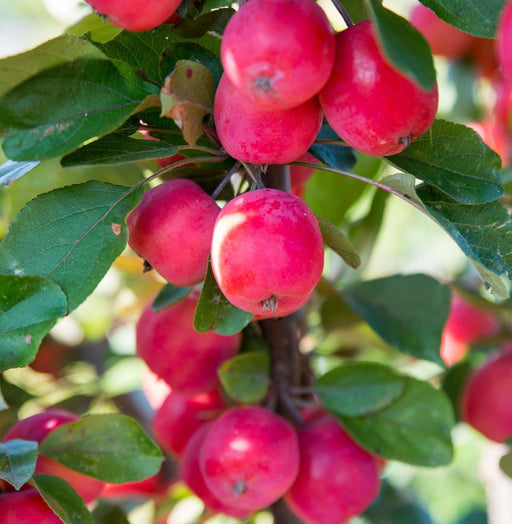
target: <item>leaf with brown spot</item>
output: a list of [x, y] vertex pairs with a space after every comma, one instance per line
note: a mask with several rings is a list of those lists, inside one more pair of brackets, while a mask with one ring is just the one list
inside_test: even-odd
[[188, 60], [179, 60], [174, 70], [169, 74], [161, 91], [162, 116], [172, 118], [178, 127], [182, 130], [183, 136], [189, 145], [194, 145], [203, 133], [203, 118], [212, 111], [215, 88], [213, 78], [208, 68], [199, 63]]

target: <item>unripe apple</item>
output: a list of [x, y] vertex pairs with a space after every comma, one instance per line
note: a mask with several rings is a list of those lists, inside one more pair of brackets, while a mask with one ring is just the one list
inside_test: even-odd
[[512, 0], [508, 0], [503, 9], [498, 26], [496, 44], [497, 42], [497, 56], [504, 75], [512, 82]]
[[335, 44], [334, 33], [324, 12], [316, 3], [310, 0], [252, 0], [243, 5], [231, 19], [226, 28], [222, 39], [221, 58], [225, 73], [240, 92], [260, 109], [278, 111], [298, 106], [317, 94], [326, 82], [334, 64]]
[[159, 312], [155, 312], [149, 303], [141, 316], [136, 327], [137, 354], [145, 361], [149, 368], [168, 383], [172, 389], [186, 395], [193, 395], [215, 389], [218, 385], [217, 369], [220, 364], [236, 354], [241, 342], [241, 333], [225, 337], [214, 332], [198, 333], [193, 326], [194, 314], [198, 299], [198, 292], [192, 291], [186, 298]]
[[473, 37], [466, 33], [447, 23], [436, 15], [432, 10], [421, 4], [414, 6], [410, 14], [410, 22], [417, 30], [421, 32], [429, 44], [433, 54], [444, 56], [448, 58], [457, 58], [464, 54], [470, 47], [473, 41]]
[[62, 524], [62, 520], [54, 513], [35, 489], [31, 488], [26, 490], [0, 493], [0, 522], [7, 524]]
[[290, 487], [296, 478], [299, 466], [299, 452], [297, 435], [293, 427], [284, 419], [266, 408], [255, 406], [230, 409], [213, 423], [206, 435], [200, 453], [200, 465], [207, 487], [223, 504], [249, 511], [255, 511], [265, 507], [279, 499]]
[[352, 440], [333, 416], [328, 415], [315, 419], [306, 427], [298, 430], [300, 453], [300, 466], [297, 478], [285, 496], [286, 502], [299, 517], [309, 524], [341, 524], [364, 511], [378, 495], [380, 484], [380, 465], [376, 458], [363, 449]]
[[168, 451], [175, 455], [180, 455], [190, 438], [199, 427], [218, 416], [226, 407], [223, 397], [218, 391], [199, 394], [193, 397], [187, 397], [173, 390], [155, 415], [152, 422], [153, 432], [159, 443]]
[[214, 103], [214, 117], [216, 128], [221, 144], [230, 155], [240, 161], [258, 164], [288, 164], [305, 154], [314, 141], [321, 127], [322, 113], [316, 96], [295, 107], [277, 111], [266, 111], [259, 108], [240, 94], [224, 73], [217, 88]]
[[[41, 443], [51, 431], [64, 424], [79, 420], [79, 417], [72, 413], [66, 411], [56, 410], [51, 410], [21, 420], [12, 426], [5, 436], [3, 441], [7, 441], [17, 439], [29, 440]], [[87, 504], [98, 497], [103, 489], [104, 483], [99, 480], [72, 470], [58, 462], [43, 455], [39, 455], [36, 464], [35, 474], [47, 474], [57, 476], [68, 482], [83, 499]]]
[[180, 5], [181, 0], [86, 0], [99, 14], [107, 16], [112, 23], [117, 26], [130, 31], [144, 31], [152, 29], [167, 21]]
[[428, 92], [424, 90], [387, 62], [378, 46], [371, 21], [366, 20], [350, 27], [336, 35], [337, 47], [334, 69], [326, 85], [319, 94], [320, 101], [328, 122], [340, 137], [357, 150], [372, 156], [384, 156], [399, 153], [409, 145], [412, 140], [426, 132], [434, 120], [438, 103], [438, 93], [437, 86]]
[[240, 509], [226, 505], [216, 498], [207, 486], [200, 468], [200, 454], [205, 437], [209, 430], [213, 422], [207, 422], [195, 431], [185, 447], [179, 463], [180, 475], [181, 480], [200, 498], [208, 509], [241, 519], [245, 519], [253, 512]]
[[464, 387], [461, 399], [461, 413], [462, 419], [488, 438], [497, 442], [503, 442], [508, 439], [512, 438], [512, 405], [510, 400], [512, 396], [512, 351], [508, 350], [503, 353], [499, 353], [490, 359], [481, 367], [472, 373]]
[[216, 222], [212, 241], [211, 262], [216, 281], [228, 300], [240, 309], [257, 314], [261, 318], [282, 316], [292, 313], [306, 302], [321, 277], [324, 257], [323, 239], [316, 218], [305, 203], [299, 197], [274, 189], [261, 189], [242, 194], [230, 201], [222, 210]]
[[132, 249], [147, 261], [160, 275], [174, 285], [186, 287], [200, 283], [205, 278], [214, 223], [220, 210], [214, 200], [192, 181], [184, 179], [174, 179], [156, 186], [145, 193], [143, 199], [127, 217], [127, 224], [129, 232], [129, 244]]

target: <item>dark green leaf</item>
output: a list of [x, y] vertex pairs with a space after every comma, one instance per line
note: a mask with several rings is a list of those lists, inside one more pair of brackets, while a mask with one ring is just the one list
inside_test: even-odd
[[65, 315], [67, 308], [66, 298], [61, 288], [49, 279], [29, 276], [0, 275], [0, 372], [13, 367], [25, 366], [33, 360], [43, 336]]
[[58, 477], [51, 475], [42, 474], [34, 476], [33, 482], [47, 504], [65, 524], [94, 524], [93, 517], [85, 505], [84, 501], [66, 481]]
[[114, 483], [122, 483], [142, 480], [155, 474], [159, 471], [163, 458], [159, 449], [153, 441], [146, 435], [138, 423], [128, 416], [115, 414], [91, 415], [78, 421], [62, 425], [51, 432], [40, 445], [40, 453], [62, 463], [71, 469], [104, 481]]
[[92, 44], [76, 36], [65, 34], [48, 41], [37, 47], [24, 53], [9, 57], [0, 60], [0, 97], [17, 85], [45, 69], [69, 62], [78, 58], [94, 58], [101, 59], [106, 57]]
[[330, 167], [345, 171], [350, 171], [356, 164], [357, 160], [357, 156], [353, 148], [346, 145], [340, 140], [336, 132], [331, 128], [329, 124], [324, 123], [316, 139], [317, 140], [324, 140], [338, 142], [338, 144], [324, 144], [320, 143], [311, 145], [310, 151], [313, 155]]
[[397, 167], [436, 187], [457, 201], [466, 204], [481, 204], [494, 201], [503, 196], [503, 187], [500, 176], [501, 162], [499, 156], [486, 145], [482, 141], [476, 132], [466, 126], [441, 120], [436, 120], [428, 132], [415, 140], [401, 154], [385, 157], [388, 161]]
[[201, 10], [201, 14], [217, 9], [230, 6], [234, 3], [233, 0], [206, 0], [203, 4]]
[[215, 32], [221, 35], [230, 19], [236, 11], [233, 9], [228, 7], [214, 10], [201, 15], [193, 20], [181, 19], [175, 26], [175, 30], [178, 35], [187, 38], [197, 38], [202, 36], [207, 32]]
[[93, 515], [95, 524], [130, 524], [124, 512], [120, 507], [101, 499], [93, 511]]
[[7, 160], [7, 161], [0, 165], [0, 187], [4, 186], [9, 185], [16, 180], [20, 178], [33, 169], [38, 165], [39, 165], [39, 161], [20, 162], [16, 162], [11, 160]]
[[403, 393], [406, 381], [389, 368], [381, 364], [365, 362], [348, 362], [342, 366], [333, 369], [319, 378], [314, 388], [316, 393], [320, 396], [324, 407], [329, 411], [338, 415], [352, 417], [363, 416], [377, 411], [388, 406]]
[[0, 390], [0, 411], [3, 411], [9, 408], [9, 407], [6, 402], [1, 389]]
[[442, 388], [452, 403], [453, 410], [457, 419], [460, 419], [459, 414], [459, 409], [462, 391], [467, 381], [470, 374], [473, 370], [471, 363], [466, 360], [464, 360], [449, 368], [442, 382]]
[[450, 294], [449, 287], [426, 275], [417, 274], [413, 275], [397, 275], [359, 283], [346, 288], [341, 295], [353, 309], [388, 343], [404, 353], [414, 357], [433, 361], [442, 365], [442, 360], [439, 353], [442, 332], [448, 316], [450, 304]]
[[[512, 274], [512, 219], [503, 205], [498, 201], [482, 205], [462, 205], [435, 188], [426, 184], [417, 187], [417, 193], [427, 210], [450, 235], [466, 255], [471, 259], [497, 275], [505, 274], [510, 278]], [[488, 288], [491, 283], [483, 281]]]
[[270, 382], [270, 361], [267, 353], [258, 351], [253, 351], [236, 356], [224, 362], [218, 369], [218, 375], [223, 387], [231, 398], [238, 402], [245, 403], [257, 403], [264, 399], [267, 393]]
[[4, 398], [10, 407], [16, 409], [26, 402], [35, 397], [23, 389], [10, 382], [9, 383], [1, 373], [0, 375], [0, 384]]
[[0, 245], [0, 272], [19, 275], [37, 275], [49, 278], [61, 287], [67, 297], [69, 312], [77, 307], [94, 289], [126, 244], [128, 232], [125, 223], [126, 214], [139, 202], [143, 191], [92, 181], [84, 184], [69, 186], [41, 195], [26, 205], [11, 224], [9, 232]]
[[31, 478], [34, 472], [38, 453], [38, 442], [16, 439], [0, 443], [0, 478], [8, 482], [17, 490]]
[[73, 152], [63, 157], [61, 161], [62, 166], [66, 167], [75, 166], [120, 164], [138, 161], [148, 159], [163, 158], [171, 156], [177, 153], [179, 147], [158, 141], [142, 139], [137, 139], [116, 133], [112, 133], [92, 142]]
[[496, 29], [498, 20], [506, 0], [486, 0], [484, 4], [476, 0], [420, 0], [422, 4], [432, 9], [439, 17], [463, 31], [480, 37], [493, 38], [496, 36]]
[[87, 140], [114, 130], [131, 114], [137, 110], [146, 97], [158, 91], [156, 87], [140, 79], [131, 68], [124, 63], [98, 59], [78, 59], [45, 70], [31, 77], [4, 95], [0, 100], [0, 132], [8, 133], [3, 146], [6, 156], [14, 160], [38, 160], [63, 155], [73, 150]]
[[370, 14], [367, 6], [363, 0], [343, 0], [343, 4], [353, 23], [357, 23], [369, 18], [370, 18]]
[[371, 12], [381, 45], [387, 57], [395, 67], [409, 77], [425, 90], [431, 91], [436, 85], [436, 74], [429, 45], [421, 33], [417, 30], [405, 19], [382, 6], [380, 0], [366, 0], [367, 5]]
[[152, 304], [152, 309], [157, 312], [159, 312], [177, 302], [183, 298], [188, 295], [193, 288], [191, 287], [178, 287], [171, 284], [167, 283], [160, 291], [155, 299]]
[[207, 273], [195, 313], [194, 320], [194, 328], [199, 332], [203, 333], [212, 330], [222, 335], [231, 335], [240, 332], [252, 319], [254, 315], [238, 308], [230, 303], [225, 297], [219, 287], [215, 279], [210, 264]]
[[344, 426], [354, 438], [370, 451], [387, 458], [417, 465], [434, 467], [447, 464], [452, 460], [453, 450], [450, 435], [454, 423], [451, 405], [445, 394], [426, 383], [412, 378], [404, 378], [406, 384], [404, 393], [390, 405], [379, 411], [364, 417], [340, 417]]
[[349, 265], [354, 268], [356, 268], [361, 264], [361, 260], [348, 238], [333, 224], [324, 218], [316, 216], [321, 232], [324, 243], [328, 246], [337, 254]]

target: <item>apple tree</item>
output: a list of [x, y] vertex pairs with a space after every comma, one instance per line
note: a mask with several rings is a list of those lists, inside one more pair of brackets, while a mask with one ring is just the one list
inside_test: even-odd
[[[509, 293], [512, 268], [512, 221], [509, 211], [512, 149], [512, 1], [420, 0], [405, 17], [377, 0], [247, 0], [88, 0], [92, 12], [60, 35], [28, 51], [0, 61], [0, 140], [5, 160], [0, 166], [0, 437], [0, 513], [3, 522], [80, 523], [138, 522], [131, 511], [148, 502], [153, 523], [193, 521], [178, 509], [189, 501], [201, 502], [197, 522], [255, 522], [339, 524], [358, 517], [359, 522], [434, 522], [432, 515], [399, 487], [399, 472], [452, 467], [455, 433], [461, 429], [502, 445], [501, 470], [512, 476], [512, 378]], [[427, 219], [461, 251], [465, 266], [447, 278], [402, 269], [376, 277], [367, 272], [391, 202], [396, 199]], [[434, 251], [439, 247], [418, 235], [417, 246]]]

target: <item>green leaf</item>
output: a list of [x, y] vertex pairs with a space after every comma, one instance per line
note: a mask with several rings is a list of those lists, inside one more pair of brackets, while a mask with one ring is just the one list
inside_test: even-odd
[[215, 279], [210, 265], [209, 265], [194, 317], [194, 327], [198, 332], [203, 333], [212, 330], [222, 335], [231, 335], [240, 332], [245, 326], [249, 324], [254, 315], [238, 308], [230, 303], [223, 294], [218, 285]]
[[326, 140], [334, 142], [339, 142], [339, 144], [330, 144], [314, 143], [310, 149], [311, 153], [327, 165], [333, 168], [345, 171], [350, 171], [356, 164], [357, 160], [357, 156], [353, 148], [346, 145], [339, 139], [339, 137], [329, 124], [325, 123], [322, 126], [316, 140]]
[[411, 378], [405, 378], [405, 389], [403, 394], [391, 404], [379, 411], [364, 417], [340, 417], [345, 428], [359, 443], [370, 451], [387, 458], [421, 466], [433, 467], [447, 464], [452, 460], [453, 450], [450, 435], [454, 422], [451, 404], [443, 392], [437, 390], [427, 383]]
[[161, 91], [162, 115], [171, 118], [182, 131], [184, 137], [188, 144], [194, 146], [199, 138], [203, 133], [203, 118], [212, 111], [215, 88], [212, 76], [208, 68], [196, 62], [188, 60], [179, 60], [174, 70], [166, 79], [165, 84]]
[[160, 469], [163, 459], [161, 452], [154, 442], [146, 435], [138, 423], [128, 416], [116, 414], [89, 415], [78, 421], [62, 425], [51, 432], [40, 445], [40, 453], [53, 459], [76, 471], [110, 483], [121, 483], [139, 481], [156, 474]]
[[353, 23], [357, 23], [370, 18], [370, 14], [367, 7], [366, 3], [362, 0], [343, 0], [343, 4]]
[[458, 421], [460, 419], [459, 412], [459, 407], [461, 404], [461, 395], [469, 376], [473, 371], [473, 366], [468, 360], [463, 360], [448, 369], [442, 381], [442, 388], [452, 403], [453, 410]]
[[483, 4], [477, 0], [420, 0], [421, 3], [433, 10], [440, 18], [460, 29], [475, 36], [490, 38], [496, 37], [496, 29], [500, 14], [504, 7], [506, 0], [488, 0]]
[[404, 392], [406, 381], [388, 367], [378, 363], [360, 362], [348, 362], [342, 366], [335, 368], [319, 378], [314, 387], [315, 392], [319, 395], [325, 408], [336, 415], [354, 417], [368, 415], [388, 406]]
[[120, 164], [138, 161], [148, 159], [163, 158], [171, 156], [177, 153], [179, 147], [159, 141], [132, 138], [128, 136], [116, 133], [112, 133], [92, 142], [73, 152], [63, 157], [61, 163], [63, 167], [93, 165], [103, 165]]
[[93, 515], [95, 524], [130, 524], [124, 512], [120, 507], [101, 499], [93, 511]]
[[[432, 186], [423, 184], [417, 187], [417, 193], [427, 210], [433, 217], [450, 235], [469, 258], [497, 275], [506, 275], [510, 278], [512, 274], [512, 219], [501, 202], [497, 201], [483, 205], [464, 205], [457, 202]], [[484, 281], [488, 288], [492, 283]]]
[[41, 162], [37, 161], [21, 162], [16, 162], [11, 160], [7, 160], [7, 161], [0, 165], [0, 188], [3, 186], [9, 185], [16, 180], [20, 178], [29, 172], [37, 166]]
[[29, 203], [18, 213], [0, 247], [0, 273], [48, 277], [62, 288], [68, 300], [68, 311], [75, 309], [94, 289], [126, 244], [128, 233], [124, 218], [142, 197], [142, 188], [136, 190], [95, 181], [83, 184], [69, 186], [41, 195]]
[[48, 279], [34, 276], [22, 276], [0, 275], [0, 372], [13, 367], [20, 367], [29, 364], [34, 358], [43, 336], [65, 315], [67, 307], [66, 297], [58, 285]]
[[177, 302], [183, 298], [188, 295], [193, 288], [191, 287], [180, 287], [167, 283], [160, 291], [155, 299], [152, 304], [152, 309], [157, 312], [159, 312]]
[[222, 34], [227, 24], [236, 11], [233, 9], [228, 7], [214, 10], [203, 14], [192, 20], [183, 19], [175, 24], [175, 30], [178, 35], [187, 38], [197, 38], [202, 36], [207, 32], [214, 32], [218, 34]]
[[33, 481], [40, 494], [48, 505], [61, 520], [66, 524], [94, 524], [93, 517], [85, 505], [83, 500], [70, 485], [69, 483], [62, 479], [52, 475], [41, 474], [34, 476]]
[[424, 274], [404, 275], [399, 275], [358, 283], [347, 288], [342, 292], [342, 296], [353, 309], [388, 343], [400, 351], [411, 356], [432, 361], [443, 365], [439, 352], [442, 331], [449, 313], [450, 301], [449, 287]]
[[94, 44], [110, 40], [122, 31], [122, 29], [112, 24], [109, 20], [95, 14], [96, 13], [92, 13], [87, 15], [71, 26], [66, 29], [66, 33], [78, 36], [86, 36], [90, 39], [92, 39]]
[[14, 439], [6, 442], [0, 443], [0, 478], [8, 482], [18, 491], [32, 476], [35, 470], [38, 453], [38, 446], [37, 442], [18, 439]]
[[349, 265], [354, 268], [357, 268], [362, 261], [347, 237], [333, 224], [324, 218], [317, 216], [317, 219], [324, 243], [332, 249], [337, 254]]
[[236, 356], [224, 362], [218, 369], [218, 375], [223, 387], [231, 398], [237, 402], [253, 404], [259, 402], [265, 398], [270, 384], [270, 360], [267, 353], [258, 351], [253, 351]]
[[[512, 449], [511, 450], [500, 458], [499, 465], [501, 470], [510, 478], [512, 478]], [[507, 443], [510, 449], [511, 448], [512, 448], [512, 440], [508, 440]]]
[[206, 0], [203, 4], [201, 10], [201, 14], [203, 14], [219, 8], [231, 6], [234, 3], [233, 0]]
[[87, 140], [114, 130], [131, 114], [137, 111], [146, 97], [157, 92], [156, 87], [141, 80], [131, 68], [124, 63], [98, 59], [78, 59], [42, 71], [31, 77], [4, 95], [0, 100], [0, 132], [8, 132], [3, 146], [6, 156], [14, 160], [38, 160], [62, 155], [73, 150]]
[[465, 126], [441, 120], [436, 120], [428, 132], [415, 140], [402, 153], [387, 157], [386, 160], [395, 166], [436, 187], [457, 201], [464, 204], [481, 204], [494, 201], [503, 196], [503, 187], [500, 176], [501, 161], [499, 156], [483, 142], [475, 131]]
[[430, 92], [436, 85], [436, 75], [431, 50], [423, 35], [417, 30], [405, 19], [382, 6], [380, 0], [365, 0], [371, 14], [381, 45], [386, 56], [394, 66], [425, 90]]
[[483, 266], [479, 263], [473, 260], [473, 264], [480, 277], [486, 288], [486, 289], [490, 289], [492, 295], [498, 300], [505, 300], [510, 297], [510, 293], [508, 288], [508, 284], [505, 277], [497, 275]]
[[93, 58], [102, 59], [106, 56], [92, 44], [76, 36], [68, 35], [63, 35], [46, 42], [39, 46], [26, 52], [0, 60], [0, 96], [2, 96], [14, 87], [45, 69], [49, 68], [72, 61], [78, 58]]
[[389, 175], [380, 180], [381, 183], [390, 188], [397, 191], [404, 196], [423, 207], [423, 205], [416, 193], [416, 180], [414, 176], [408, 173], [397, 173], [395, 174]]

